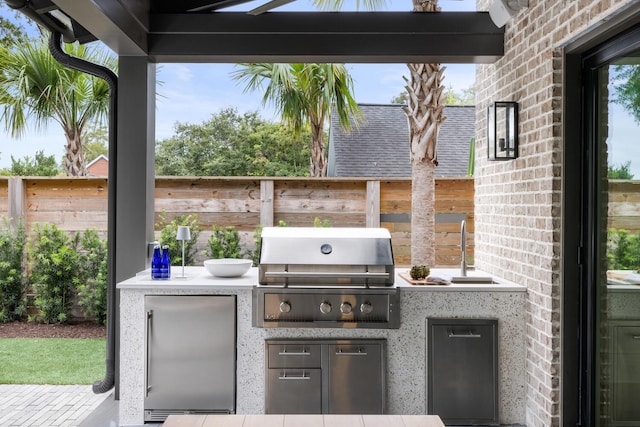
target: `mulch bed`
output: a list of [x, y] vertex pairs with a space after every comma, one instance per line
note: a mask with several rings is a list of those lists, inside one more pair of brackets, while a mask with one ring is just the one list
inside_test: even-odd
[[72, 324], [48, 324], [19, 321], [21, 322], [0, 323], [0, 338], [106, 338], [106, 327], [90, 322], [80, 322]]

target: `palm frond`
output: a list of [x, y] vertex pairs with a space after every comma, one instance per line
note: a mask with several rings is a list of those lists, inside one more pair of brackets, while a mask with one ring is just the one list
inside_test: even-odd
[[[0, 48], [0, 98], [4, 106], [1, 118], [6, 128], [13, 136], [20, 137], [26, 128], [27, 118], [31, 117], [37, 130], [44, 129], [51, 119], [57, 122], [67, 129], [73, 128], [75, 121], [86, 121], [90, 115], [96, 118], [106, 114], [108, 107], [108, 85], [104, 81], [61, 65], [51, 56], [46, 39]], [[71, 55], [81, 57], [95, 63], [103, 64], [116, 71], [117, 58], [107, 50], [93, 46], [74, 44], [65, 46], [65, 51]]]

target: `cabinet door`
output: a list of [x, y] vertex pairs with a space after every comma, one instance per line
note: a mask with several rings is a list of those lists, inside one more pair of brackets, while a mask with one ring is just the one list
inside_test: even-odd
[[612, 392], [611, 401], [611, 425], [622, 426], [635, 426], [640, 425], [640, 407], [638, 403], [640, 394], [640, 321], [618, 321], [612, 322], [611, 335], [611, 366], [610, 370], [612, 378], [611, 388]]
[[146, 296], [147, 328], [146, 395], [144, 404], [145, 410], [194, 410], [235, 412], [235, 364], [236, 356], [235, 333], [236, 329], [235, 296]]
[[328, 404], [327, 412], [331, 414], [384, 414], [384, 372], [382, 344], [348, 344], [334, 344], [328, 345], [328, 379], [329, 383], [327, 400]]
[[321, 391], [322, 387], [321, 374], [321, 369], [267, 369], [265, 412], [268, 414], [320, 414], [322, 409], [321, 404]]
[[428, 319], [428, 330], [427, 409], [429, 414], [439, 415], [446, 424], [498, 424], [497, 372], [497, 320], [446, 319]]

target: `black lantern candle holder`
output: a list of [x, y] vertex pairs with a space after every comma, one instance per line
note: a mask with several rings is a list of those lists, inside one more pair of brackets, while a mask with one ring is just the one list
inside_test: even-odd
[[489, 160], [510, 160], [518, 158], [518, 106], [516, 102], [508, 102], [495, 102], [489, 105], [488, 110], [487, 123], [488, 157]]

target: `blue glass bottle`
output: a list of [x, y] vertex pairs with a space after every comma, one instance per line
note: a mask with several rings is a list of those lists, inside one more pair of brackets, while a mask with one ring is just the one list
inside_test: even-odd
[[161, 278], [165, 280], [170, 279], [171, 273], [171, 264], [169, 252], [169, 247], [166, 245], [162, 247], [161, 275]]
[[158, 244], [154, 245], [153, 255], [151, 263], [151, 278], [154, 280], [161, 279], [161, 275], [162, 253], [161, 246]]

